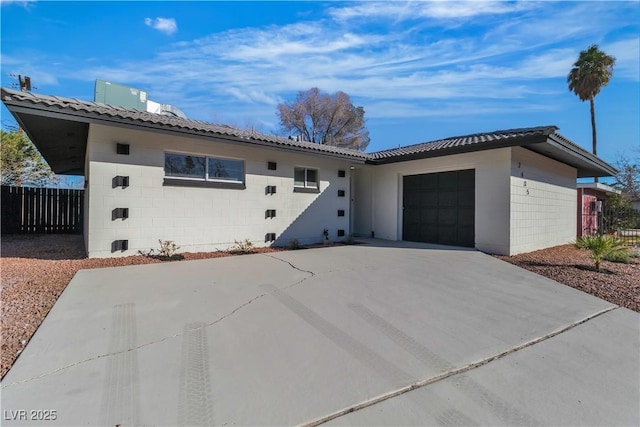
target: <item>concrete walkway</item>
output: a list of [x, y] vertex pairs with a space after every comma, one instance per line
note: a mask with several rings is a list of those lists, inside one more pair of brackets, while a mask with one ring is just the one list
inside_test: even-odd
[[640, 425], [640, 315], [472, 250], [370, 240], [366, 244], [204, 260], [81, 271], [76, 275], [1, 385], [2, 425], [307, 425]]

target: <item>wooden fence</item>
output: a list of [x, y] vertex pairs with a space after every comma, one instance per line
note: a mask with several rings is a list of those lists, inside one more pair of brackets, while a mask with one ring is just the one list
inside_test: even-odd
[[6, 234], [82, 234], [83, 227], [84, 190], [1, 186], [1, 233]]

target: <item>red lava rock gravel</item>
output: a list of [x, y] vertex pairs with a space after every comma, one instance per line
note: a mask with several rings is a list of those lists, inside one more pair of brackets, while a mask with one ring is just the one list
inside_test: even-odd
[[496, 257], [505, 261], [603, 299], [612, 303], [635, 311], [640, 313], [640, 258], [631, 258], [631, 263], [627, 264], [603, 261], [600, 272], [596, 271], [592, 260], [588, 251], [578, 249], [571, 245], [563, 245], [537, 251], [509, 257], [501, 256]]

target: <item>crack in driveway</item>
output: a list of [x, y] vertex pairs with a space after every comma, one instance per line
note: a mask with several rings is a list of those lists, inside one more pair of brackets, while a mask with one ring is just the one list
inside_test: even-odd
[[304, 427], [315, 427], [346, 415], [375, 405], [382, 402], [409, 392], [449, 378], [453, 376], [467, 372], [503, 358], [509, 355], [559, 335], [611, 311], [621, 308], [620, 306], [612, 306], [590, 315], [580, 320], [544, 335], [516, 346], [504, 351], [461, 367], [449, 370], [437, 376], [421, 380], [348, 407], [342, 409], [311, 421], [301, 424]]
[[294, 286], [311, 277], [315, 276], [315, 273], [309, 270], [304, 270], [296, 266], [290, 262], [281, 258], [279, 258], [273, 255], [266, 254], [262, 254], [262, 255], [279, 261], [287, 264], [294, 269], [299, 271], [301, 272], [308, 273], [311, 275], [292, 285], [290, 286]]
[[[206, 328], [217, 324], [228, 318], [257, 300], [273, 292], [264, 292], [238, 306], [230, 312], [211, 322], [200, 324], [197, 328], [186, 329], [180, 332], [124, 350], [102, 354], [74, 362], [54, 370], [7, 384], [0, 384], [0, 390], [4, 389], [36, 380], [49, 376], [85, 363], [108, 357], [121, 355], [173, 339], [178, 338], [197, 330]], [[273, 256], [265, 255], [270, 258], [283, 262], [289, 265], [294, 269], [303, 272], [308, 273], [309, 275], [284, 288], [290, 288], [298, 285], [316, 274], [311, 271], [303, 270], [287, 261]]]

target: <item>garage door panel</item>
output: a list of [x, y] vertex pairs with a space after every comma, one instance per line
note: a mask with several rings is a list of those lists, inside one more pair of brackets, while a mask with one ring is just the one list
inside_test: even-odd
[[457, 214], [458, 214], [457, 221], [459, 227], [473, 227], [475, 222], [474, 217], [474, 211], [471, 209], [460, 209]]
[[450, 207], [455, 208], [458, 204], [458, 196], [457, 192], [453, 191], [440, 191], [437, 198], [438, 200], [438, 207]]
[[403, 239], [407, 240], [452, 245], [473, 247], [475, 242], [475, 170], [465, 170], [405, 176], [403, 180], [403, 204], [404, 208], [403, 223]]
[[457, 206], [464, 209], [469, 208], [473, 209], [475, 206], [474, 194], [459, 194], [458, 197], [457, 202]]
[[408, 208], [417, 207], [415, 206], [420, 206], [422, 202], [420, 193], [416, 192], [410, 192], [404, 196], [404, 203], [405, 209]]
[[418, 175], [420, 178], [420, 184], [422, 189], [432, 191], [437, 189], [438, 183], [438, 179], [436, 176], [432, 176], [432, 174], [427, 174], [423, 175]]
[[475, 170], [471, 169], [472, 170], [466, 170], [458, 171], [458, 189], [471, 189], [475, 187]]
[[466, 247], [474, 247], [475, 243], [473, 235], [474, 231], [474, 226], [472, 225], [467, 227], [459, 226], [458, 233], [458, 245]]
[[421, 196], [420, 205], [423, 209], [430, 209], [438, 205], [438, 194], [437, 190], [433, 190], [429, 191], [425, 191], [421, 192]]
[[445, 190], [451, 190], [456, 191], [458, 186], [458, 181], [457, 172], [444, 172], [436, 174], [438, 178], [438, 188], [440, 191]]
[[420, 183], [422, 179], [419, 175], [412, 175], [408, 176], [404, 176], [404, 188], [420, 188]]
[[444, 226], [455, 226], [458, 221], [457, 215], [458, 217], [458, 210], [455, 208], [450, 208], [446, 209], [440, 208], [438, 211], [438, 217], [437, 224]]
[[438, 243], [446, 245], [458, 245], [457, 226], [446, 226], [440, 225], [438, 229]]
[[429, 224], [427, 225], [422, 225], [420, 228], [420, 232], [419, 237], [421, 242], [428, 242], [433, 241], [438, 238], [438, 226], [435, 224]]
[[429, 224], [433, 224], [437, 225], [438, 215], [438, 210], [435, 208], [431, 208], [429, 209], [422, 209], [420, 212], [419, 218], [420, 222]]
[[414, 223], [419, 224], [421, 221], [421, 210], [419, 209], [409, 208], [405, 208], [404, 215], [404, 220], [405, 222], [410, 224]]

